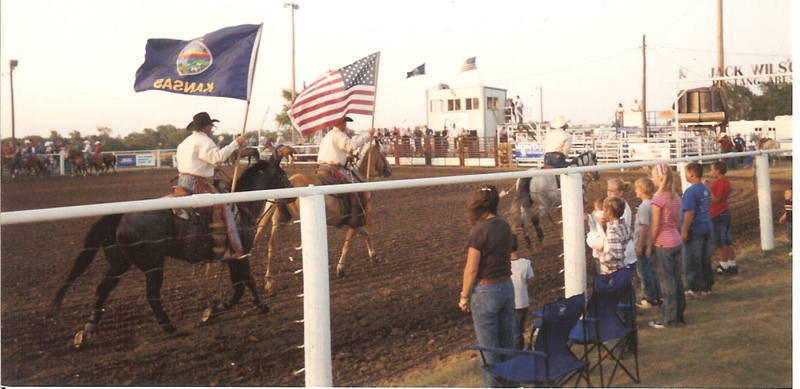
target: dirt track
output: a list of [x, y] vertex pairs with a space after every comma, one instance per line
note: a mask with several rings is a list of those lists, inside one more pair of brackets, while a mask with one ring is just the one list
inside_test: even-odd
[[[210, 303], [226, 298], [229, 288], [227, 270], [216, 264], [206, 276], [205, 268], [169, 259], [162, 294], [164, 305], [180, 332], [172, 335], [160, 332], [144, 296], [144, 274], [131, 269], [109, 298], [99, 333], [78, 351], [71, 347], [72, 336], [82, 327], [90, 312], [94, 290], [107, 266], [100, 256], [70, 290], [60, 310], [51, 312], [47, 306], [64, 273], [82, 248], [83, 237], [96, 218], [81, 219], [1, 227], [2, 275], [2, 385], [28, 385], [303, 386], [303, 374], [292, 374], [303, 367], [303, 325], [295, 322], [303, 318], [302, 275], [293, 272], [301, 268], [301, 253], [291, 247], [299, 245], [299, 226], [285, 227], [273, 274], [277, 274], [278, 295], [267, 299], [272, 311], [266, 315], [258, 315], [248, 296], [228, 314], [209, 325], [198, 325], [201, 313]], [[471, 318], [456, 308], [465, 252], [464, 237], [469, 227], [464, 216], [464, 206], [474, 185], [464, 184], [373, 193], [373, 235], [381, 261], [376, 267], [367, 262], [365, 246], [358, 240], [352, 243], [347, 279], [336, 280], [331, 266], [332, 341], [334, 386], [374, 386], [462, 350], [475, 341]], [[34, 179], [2, 182], [2, 212], [160, 197], [169, 191], [174, 169], [130, 171], [99, 177]], [[532, 259], [537, 282], [531, 293], [533, 307], [563, 295], [561, 244], [556, 229], [546, 220], [544, 249], [536, 253], [523, 249], [520, 255]], [[731, 201], [736, 245], [756, 245], [759, 239], [757, 201], [747, 173], [738, 171], [729, 174], [733, 187]], [[393, 179], [499, 172], [495, 169], [396, 167]], [[785, 234], [776, 222], [783, 204], [783, 190], [791, 185], [791, 167], [773, 169], [772, 181], [776, 236]], [[642, 172], [604, 172], [600, 182], [588, 188], [587, 199], [604, 195], [606, 178], [619, 177], [633, 182]], [[329, 256], [333, 265], [338, 259], [344, 231], [330, 229]], [[260, 286], [266, 252], [263, 242], [256, 248], [252, 265]], [[639, 203], [631, 191], [625, 196], [634, 209]], [[289, 174], [311, 170], [307, 167], [288, 167]], [[508, 199], [501, 203], [502, 214], [508, 215]], [[497, 182], [500, 187], [509, 188], [514, 182]]]

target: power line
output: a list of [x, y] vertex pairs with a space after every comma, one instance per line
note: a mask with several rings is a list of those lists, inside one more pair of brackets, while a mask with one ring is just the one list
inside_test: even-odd
[[[650, 45], [651, 48], [656, 48], [673, 50], [688, 51], [710, 53], [717, 53], [717, 50], [709, 50], [693, 49], [673, 47], [664, 46], [660, 46]], [[747, 55], [758, 56], [788, 57], [791, 57], [791, 55], [783, 54], [777, 54], [755, 53], [749, 53], [737, 52], [725, 51], [725, 54]]]

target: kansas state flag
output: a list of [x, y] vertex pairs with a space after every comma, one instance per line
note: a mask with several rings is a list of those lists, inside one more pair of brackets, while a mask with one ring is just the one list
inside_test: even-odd
[[196, 39], [185, 41], [170, 39], [148, 39], [146, 46], [145, 61], [136, 73], [134, 88], [136, 92], [155, 90], [191, 95], [227, 97], [245, 100], [249, 97], [252, 70], [262, 25], [241, 25], [221, 29]]

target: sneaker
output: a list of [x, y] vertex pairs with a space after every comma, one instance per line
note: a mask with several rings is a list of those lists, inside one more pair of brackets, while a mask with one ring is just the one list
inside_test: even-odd
[[729, 270], [725, 268], [721, 265], [717, 265], [716, 269], [715, 267], [715, 272], [720, 275], [727, 275], [729, 271]]
[[703, 297], [702, 297], [701, 293], [692, 291], [693, 290], [688, 290], [685, 292], [685, 296], [687, 300], [702, 300]]
[[658, 321], [651, 321], [647, 324], [652, 327], [656, 329], [664, 329], [668, 328], [667, 326]]
[[727, 275], [738, 275], [738, 266], [732, 266], [727, 269]]
[[710, 290], [708, 291], [704, 291], [700, 293], [700, 294], [703, 299], [711, 296], [712, 295], [712, 291]]

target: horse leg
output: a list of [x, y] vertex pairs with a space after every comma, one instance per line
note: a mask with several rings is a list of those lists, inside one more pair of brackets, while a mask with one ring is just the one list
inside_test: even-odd
[[163, 282], [163, 257], [162, 260], [151, 269], [144, 270], [146, 277], [146, 297], [149, 304], [156, 317], [157, 322], [164, 331], [169, 333], [173, 333], [177, 331], [177, 328], [173, 326], [167, 314], [164, 310], [161, 301], [161, 289]]
[[360, 236], [364, 239], [368, 252], [369, 257], [374, 266], [379, 260], [378, 256], [372, 246], [372, 242], [370, 234], [365, 227], [360, 227], [358, 232]]
[[346, 276], [345, 267], [346, 257], [349, 250], [349, 245], [355, 230], [354, 228], [350, 227], [346, 234], [345, 240], [342, 251], [339, 261], [337, 265], [337, 277], [342, 278]]
[[108, 260], [111, 266], [98, 286], [96, 290], [96, 299], [93, 312], [83, 329], [76, 333], [73, 342], [74, 347], [78, 348], [86, 341], [97, 331], [98, 325], [102, 317], [103, 309], [104, 304], [110, 294], [130, 267], [130, 265], [123, 257], [117, 248], [112, 248], [105, 251]]
[[537, 236], [537, 240], [540, 244], [543, 242], [544, 236], [543, 231], [540, 225], [540, 222], [543, 215], [549, 215], [549, 208], [542, 207], [533, 215], [532, 220]]
[[250, 266], [249, 259], [238, 259], [227, 260], [228, 264], [231, 282], [233, 286], [233, 292], [229, 298], [216, 306], [209, 307], [204, 311], [201, 321], [208, 322], [212, 319], [228, 311], [237, 304], [243, 295], [246, 287], [251, 293], [254, 300], [254, 304], [262, 314], [269, 312], [269, 307], [263, 303], [256, 289], [250, 270]]
[[270, 233], [270, 237], [268, 243], [268, 253], [267, 257], [266, 270], [264, 278], [265, 285], [265, 289], [268, 293], [268, 295], [273, 296], [275, 295], [275, 291], [273, 288], [273, 283], [271, 277], [271, 264], [275, 254], [276, 248], [275, 237], [280, 228], [281, 224], [277, 219], [277, 211], [275, 215], [272, 220], [272, 228]]
[[526, 243], [527, 249], [532, 249], [532, 244], [530, 236], [529, 237], [530, 225], [529, 218], [531, 217], [529, 208], [524, 206], [520, 206], [521, 221], [522, 233]]

